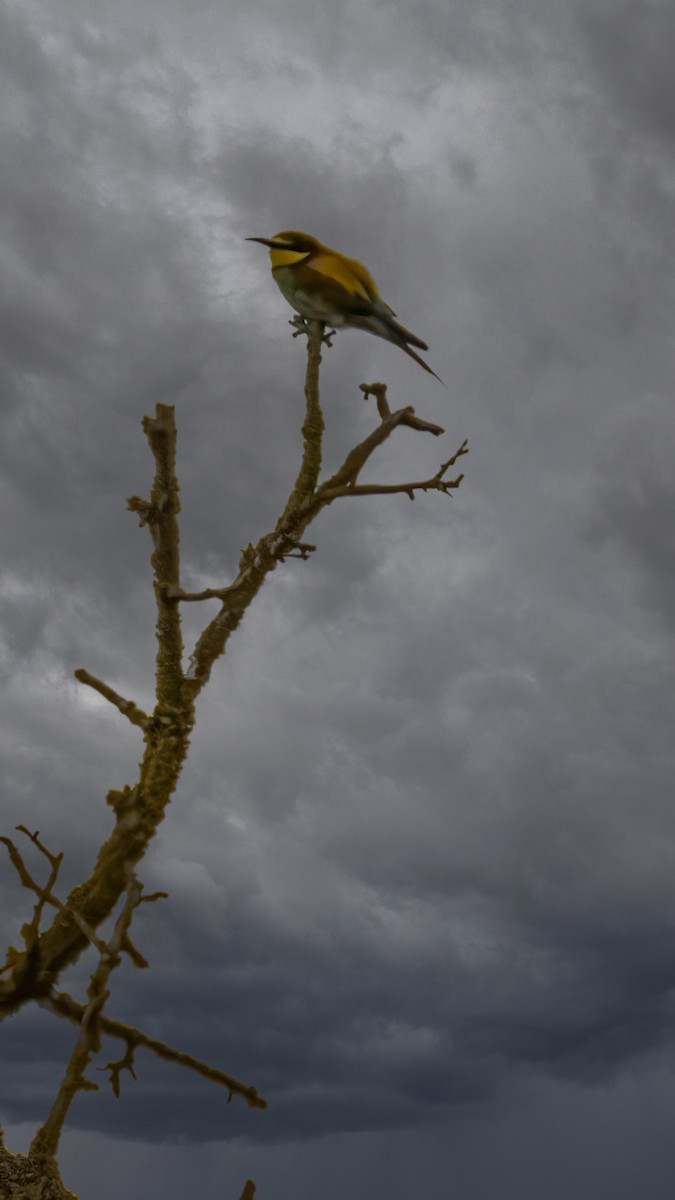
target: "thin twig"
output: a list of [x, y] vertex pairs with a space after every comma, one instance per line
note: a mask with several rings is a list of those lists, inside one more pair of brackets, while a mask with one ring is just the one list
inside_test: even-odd
[[46, 884], [42, 887], [34, 881], [29, 873], [17, 848], [9, 838], [0, 836], [0, 841], [7, 846], [10, 859], [23, 885], [36, 893], [38, 899], [33, 911], [33, 916], [30, 922], [22, 927], [22, 933], [28, 955], [31, 956], [39, 935], [39, 929], [45, 903], [54, 903], [51, 893], [56, 882], [63, 857], [63, 852], [55, 855], [48, 851], [40, 841], [38, 832], [32, 833], [20, 824], [16, 829], [25, 834], [36, 846], [47, 859], [50, 865], [50, 873]]
[[43, 886], [37, 883], [30, 874], [17, 848], [9, 838], [2, 836], [0, 840], [7, 846], [10, 858], [23, 886], [37, 894], [38, 902], [34, 909], [34, 916], [29, 926], [24, 926], [22, 931], [28, 951], [32, 948], [38, 930], [42, 911], [46, 903], [74, 921], [86, 939], [100, 951], [104, 944], [97, 936], [94, 930], [77, 912], [71, 910], [50, 891], [58, 875], [58, 871], [64, 854], [52, 855], [40, 841], [38, 832], [31, 832], [24, 825], [19, 825], [15, 828], [28, 837], [48, 860], [51, 866], [51, 872], [47, 884]]

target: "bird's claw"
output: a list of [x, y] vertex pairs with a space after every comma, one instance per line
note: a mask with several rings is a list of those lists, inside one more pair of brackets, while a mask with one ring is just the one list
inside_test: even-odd
[[291, 335], [295, 338], [303, 334], [309, 336], [310, 331], [308, 322], [302, 317], [297, 315], [289, 321], [289, 325], [295, 329], [295, 332]]
[[[295, 338], [301, 335], [311, 336], [313, 332], [312, 328], [313, 322], [297, 314], [289, 323], [296, 331], [291, 335]], [[322, 322], [318, 322], [321, 326], [321, 342], [330, 347], [332, 346], [332, 338], [335, 336], [336, 330], [332, 329], [326, 332], [325, 326]]]

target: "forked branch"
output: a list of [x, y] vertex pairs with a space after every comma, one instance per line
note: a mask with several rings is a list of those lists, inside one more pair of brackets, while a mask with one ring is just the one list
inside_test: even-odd
[[[239, 1095], [251, 1108], [267, 1109], [267, 1102], [252, 1085], [246, 1084], [229, 1073], [203, 1062], [189, 1053], [176, 1049], [160, 1039], [151, 1037], [140, 1030], [103, 1014], [99, 1018], [99, 1028], [101, 1033], [125, 1042], [128, 1049], [124, 1059], [117, 1063], [109, 1063], [103, 1069], [111, 1072], [111, 1083], [116, 1095], [119, 1085], [119, 1072], [123, 1069], [129, 1069], [133, 1076], [133, 1051], [137, 1048], [145, 1048], [164, 1060], [178, 1064], [225, 1088], [229, 1093]], [[66, 993], [53, 991], [41, 1001], [41, 1006], [79, 1026], [86, 1007]]]
[[121, 954], [128, 939], [128, 931], [134, 910], [141, 901], [142, 886], [134, 875], [130, 874], [127, 881], [126, 898], [108, 943], [98, 942], [99, 960], [90, 980], [87, 992], [88, 1001], [81, 1018], [78, 1037], [49, 1115], [34, 1137], [29, 1150], [29, 1158], [51, 1161], [55, 1159], [61, 1132], [67, 1113], [77, 1092], [98, 1090], [98, 1085], [86, 1078], [85, 1071], [92, 1057], [100, 1049], [100, 1016], [109, 994], [107, 985], [110, 974], [119, 964]]

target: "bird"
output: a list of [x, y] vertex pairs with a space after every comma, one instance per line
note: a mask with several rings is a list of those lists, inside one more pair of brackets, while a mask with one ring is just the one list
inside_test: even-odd
[[291, 307], [305, 320], [318, 320], [335, 328], [350, 327], [364, 330], [395, 344], [443, 384], [442, 380], [410, 346], [428, 351], [427, 344], [399, 323], [393, 310], [383, 300], [370, 273], [358, 260], [349, 258], [330, 248], [308, 234], [300, 231], [285, 230], [270, 238], [250, 237], [246, 239], [269, 247], [273, 278]]

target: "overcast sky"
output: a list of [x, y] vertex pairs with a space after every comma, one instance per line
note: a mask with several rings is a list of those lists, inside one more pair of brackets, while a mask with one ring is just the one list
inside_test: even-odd
[[[77, 1099], [60, 1158], [65, 1181], [86, 1200], [180, 1200], [199, 1177], [199, 1197], [236, 1197], [250, 1175], [262, 1200], [403, 1200], [424, 1195], [474, 1200], [671, 1200], [675, 1186], [675, 1019], [674, 574], [675, 8], [665, 0], [233, 0], [225, 5], [196, 0], [0, 0], [0, 372], [0, 664], [2, 672], [2, 833], [22, 820], [65, 856], [62, 892], [87, 874], [111, 823], [105, 792], [136, 779], [139, 733], [71, 676], [82, 665], [146, 707], [151, 703], [155, 641], [148, 534], [126, 510], [127, 495], [148, 492], [153, 464], [139, 422], [159, 402], [177, 405], [185, 584], [220, 587], [232, 579], [240, 549], [274, 525], [299, 464], [304, 354], [261, 247], [243, 239], [296, 227], [365, 262], [402, 322], [430, 344], [428, 359], [447, 390], [394, 347], [360, 332], [339, 332], [321, 367], [328, 469], [375, 423], [358, 383], [386, 379], [393, 405], [409, 404], [448, 430], [443, 440], [401, 429], [363, 477], [386, 483], [430, 474], [468, 436], [465, 483], [454, 498], [385, 496], [334, 504], [310, 531], [318, 550], [309, 562], [288, 561], [268, 581], [202, 695], [189, 762], [141, 877], [171, 898], [138, 914], [133, 933], [152, 970], [119, 970], [108, 1011], [255, 1084], [271, 1106], [261, 1113], [144, 1054], [118, 1102], [104, 1091]], [[74, 1034], [48, 1014], [28, 1008], [0, 1028], [0, 1106], [10, 1148], [24, 1150], [50, 1102]], [[14, 943], [31, 899], [0, 864], [0, 925]], [[185, 612], [188, 643], [208, 614], [197, 604]], [[82, 968], [63, 984], [82, 989]]]

